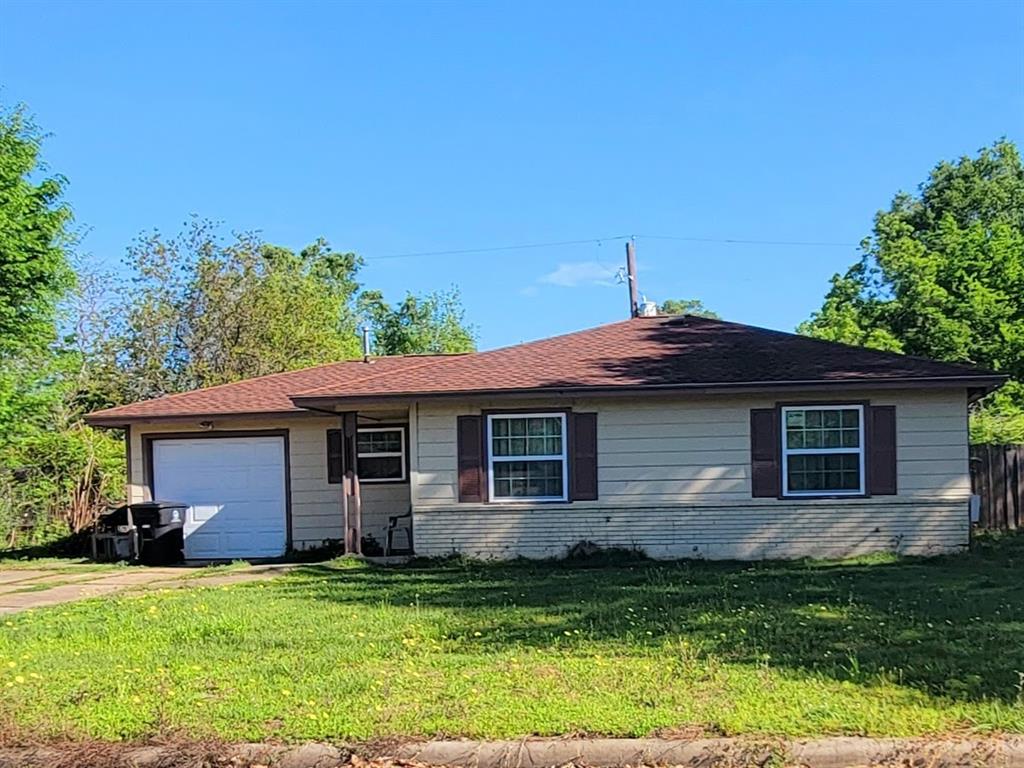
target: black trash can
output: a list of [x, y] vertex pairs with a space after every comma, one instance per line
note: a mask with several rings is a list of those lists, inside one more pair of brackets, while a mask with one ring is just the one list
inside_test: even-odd
[[179, 502], [155, 501], [136, 504], [131, 506], [133, 519], [140, 532], [142, 562], [152, 565], [165, 565], [181, 562], [184, 557], [184, 547], [183, 530], [187, 505]]
[[137, 560], [150, 565], [168, 565], [182, 561], [184, 556], [183, 529], [187, 505], [179, 502], [163, 501], [151, 501], [122, 506], [102, 516], [97, 523], [94, 535], [94, 555], [99, 559], [124, 559]]

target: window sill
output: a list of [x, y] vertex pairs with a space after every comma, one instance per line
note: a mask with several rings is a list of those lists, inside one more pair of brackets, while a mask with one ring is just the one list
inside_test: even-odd
[[867, 499], [871, 495], [863, 492], [850, 493], [834, 492], [824, 492], [822, 493], [796, 494], [785, 494], [778, 496], [778, 500], [785, 501], [820, 500]]
[[498, 499], [491, 499], [483, 503], [492, 506], [518, 506], [536, 504], [568, 504], [572, 503], [569, 499], [546, 498], [500, 498]]

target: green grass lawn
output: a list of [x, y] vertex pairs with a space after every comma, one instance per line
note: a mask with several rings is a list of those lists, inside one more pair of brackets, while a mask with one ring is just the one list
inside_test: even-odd
[[235, 739], [368, 739], [392, 736], [512, 737], [533, 734], [643, 735], [695, 726], [709, 733], [807, 736], [825, 734], [915, 735], [964, 731], [1024, 731], [1024, 536], [985, 541], [969, 555], [925, 560], [882, 558], [834, 563], [539, 563], [485, 564], [456, 562], [390, 569], [343, 561], [311, 566], [270, 581], [101, 599], [0, 618], [0, 730], [11, 739], [61, 736], [118, 739], [170, 734]]

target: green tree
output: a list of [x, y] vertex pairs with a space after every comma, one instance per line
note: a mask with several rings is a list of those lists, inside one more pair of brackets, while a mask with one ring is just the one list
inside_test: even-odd
[[720, 319], [719, 315], [706, 307], [700, 299], [668, 299], [658, 305], [658, 314], [663, 315], [689, 315], [714, 319]]
[[863, 242], [863, 257], [843, 275], [835, 275], [822, 308], [798, 328], [800, 332], [820, 338], [983, 366], [1009, 375], [1013, 381], [986, 401], [972, 421], [972, 435], [977, 441], [1024, 441], [1024, 169], [1015, 144], [1004, 139], [972, 156], [937, 165], [915, 195], [898, 193], [888, 210], [877, 213], [872, 235]]
[[116, 362], [105, 367], [117, 370], [124, 387], [114, 398], [130, 401], [353, 357], [359, 354], [355, 297], [359, 287], [355, 277], [362, 262], [354, 254], [334, 252], [323, 239], [297, 252], [267, 244], [254, 235], [242, 234], [225, 241], [211, 222], [193, 219], [183, 233], [169, 238], [155, 233], [138, 238], [128, 250], [128, 265], [133, 275], [133, 300], [115, 324], [114, 342], [106, 346]]
[[466, 324], [458, 288], [453, 287], [449, 290], [430, 293], [421, 297], [409, 294], [395, 306], [388, 305], [379, 291], [365, 291], [359, 298], [360, 309], [374, 331], [375, 354], [390, 355], [425, 353], [459, 353], [475, 351], [474, 329]]
[[[156, 232], [140, 236], [128, 249], [127, 263], [133, 285], [122, 293], [132, 297], [125, 309], [109, 302], [106, 320], [84, 323], [93, 339], [82, 348], [92, 390], [81, 395], [95, 404], [115, 404], [360, 356], [359, 324], [366, 322], [374, 326], [377, 354], [459, 352], [474, 349], [473, 330], [466, 325], [457, 289], [418, 297], [410, 294], [394, 308], [386, 303], [379, 291], [362, 291], [357, 279], [362, 260], [354, 254], [334, 251], [322, 238], [298, 252], [267, 243], [251, 233], [222, 237], [218, 225], [194, 217], [179, 235], [168, 237]], [[93, 317], [102, 313], [79, 312], [79, 316]]]
[[38, 348], [54, 341], [56, 305], [74, 281], [66, 251], [72, 239], [68, 228], [71, 220], [71, 209], [62, 199], [66, 181], [59, 175], [45, 176], [46, 170], [40, 159], [42, 135], [21, 106], [10, 109], [0, 106], [0, 356], [16, 354], [27, 348]]
[[0, 548], [38, 543], [81, 529], [105, 503], [119, 497], [123, 476], [123, 447], [117, 435], [93, 431], [82, 423], [78, 394], [85, 368], [74, 347], [74, 331], [64, 340], [58, 338], [61, 304], [76, 283], [69, 258], [75, 240], [69, 229], [72, 213], [62, 197], [66, 181], [59, 175], [47, 175], [41, 156], [42, 135], [20, 107], [10, 110], [0, 109]]

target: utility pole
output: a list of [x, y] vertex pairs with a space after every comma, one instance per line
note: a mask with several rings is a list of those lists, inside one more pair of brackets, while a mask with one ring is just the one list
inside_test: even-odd
[[636, 318], [640, 315], [639, 296], [637, 280], [635, 245], [633, 238], [626, 242], [626, 276], [629, 290], [630, 312], [630, 318]]

